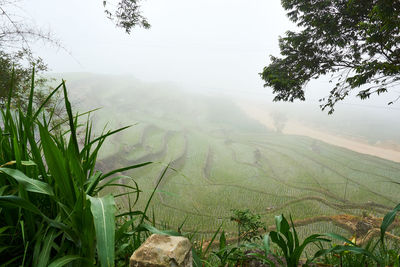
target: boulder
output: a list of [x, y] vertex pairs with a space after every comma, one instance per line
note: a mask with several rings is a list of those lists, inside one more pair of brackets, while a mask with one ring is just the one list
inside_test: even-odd
[[130, 267], [192, 267], [192, 260], [191, 243], [187, 238], [178, 236], [172, 236], [153, 234], [134, 252], [130, 259]]

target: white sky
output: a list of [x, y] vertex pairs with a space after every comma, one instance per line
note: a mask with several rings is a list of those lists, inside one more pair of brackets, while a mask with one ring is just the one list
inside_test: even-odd
[[262, 88], [262, 82], [258, 74], [267, 63], [270, 54], [279, 54], [278, 37], [292, 26], [286, 17], [279, 0], [144, 0], [142, 11], [153, 26], [150, 30], [136, 29], [128, 36], [122, 29], [118, 29], [105, 17], [101, 0], [28, 0], [22, 5], [28, 16], [40, 27], [51, 31], [72, 54], [73, 58], [66, 52], [41, 43], [34, 46], [36, 50], [48, 63], [53, 72], [88, 72], [122, 74], [128, 73], [147, 81], [169, 81], [192, 86], [217, 88], [233, 90], [238, 89], [242, 90]]

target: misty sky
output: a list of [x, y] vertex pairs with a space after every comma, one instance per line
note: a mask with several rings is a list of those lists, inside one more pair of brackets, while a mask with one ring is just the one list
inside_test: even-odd
[[[269, 61], [269, 55], [279, 55], [278, 36], [295, 27], [287, 18], [279, 0], [204, 0], [200, 1], [188, 0], [142, 0], [142, 11], [152, 25], [151, 30], [134, 29], [130, 35], [126, 34], [123, 29], [116, 28], [105, 16], [101, 0], [23, 0], [20, 4], [29, 20], [40, 28], [51, 31], [54, 35], [70, 53], [39, 41], [31, 47], [43, 58], [53, 72], [86, 72], [116, 74], [130, 74], [145, 81], [171, 81], [183, 87], [207, 90], [259, 93], [265, 96], [267, 101], [271, 102], [270, 89], [263, 89], [263, 83], [258, 74]], [[317, 99], [326, 96], [332, 86], [326, 78], [308, 84], [308, 98], [318, 106]], [[393, 99], [392, 95], [361, 102], [350, 97], [348, 102], [384, 106], [389, 101]], [[392, 108], [400, 108], [397, 102]]]
[[278, 35], [284, 33], [291, 26], [278, 0], [254, 0], [250, 1], [236, 0], [204, 0], [200, 1], [176, 0], [153, 0], [143, 1], [143, 12], [153, 26], [150, 30], [136, 29], [129, 36], [121, 29], [115, 28], [113, 24], [105, 18], [101, 0], [75, 0], [71, 1], [39, 0], [24, 2], [24, 9], [37, 25], [52, 32], [72, 54], [73, 58], [66, 52], [41, 44], [36, 45], [36, 51], [47, 61], [53, 72], [80, 71], [121, 74], [128, 73], [145, 80], [167, 80], [202, 87], [216, 87], [226, 89], [245, 89], [263, 86], [258, 74], [268, 60], [268, 54], [278, 54]]

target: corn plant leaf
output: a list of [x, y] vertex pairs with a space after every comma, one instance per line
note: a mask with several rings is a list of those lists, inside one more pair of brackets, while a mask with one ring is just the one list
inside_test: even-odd
[[81, 153], [85, 153], [93, 144], [99, 141], [103, 140], [109, 136], [110, 136], [126, 129], [132, 126], [130, 125], [131, 126], [127, 126], [117, 129], [118, 130], [108, 131], [107, 133], [100, 136], [96, 138], [90, 142], [82, 149]]
[[51, 186], [44, 182], [27, 177], [25, 174], [20, 171], [15, 169], [5, 168], [0, 168], [0, 171], [15, 179], [18, 183], [24, 186], [27, 191], [32, 192], [44, 194], [52, 196], [54, 195], [53, 191], [51, 187]]
[[67, 171], [67, 163], [65, 162], [65, 158], [60, 150], [52, 139], [49, 132], [47, 128], [39, 124], [40, 135], [46, 162], [48, 166], [51, 176], [54, 180], [55, 184], [59, 186], [60, 192], [64, 198], [68, 200], [67, 204], [68, 203], [74, 203], [76, 198], [74, 185], [70, 176]]
[[333, 233], [327, 233], [323, 235], [336, 239], [353, 246], [355, 246], [357, 245], [350, 240], [340, 235]]
[[143, 167], [147, 165], [154, 163], [152, 162], [147, 162], [143, 163], [137, 164], [130, 166], [114, 170], [110, 172], [103, 175], [101, 179], [102, 180], [116, 173], [125, 171], [137, 168]]
[[220, 249], [222, 249], [226, 247], [226, 239], [224, 229], [221, 233], [220, 238]]
[[349, 252], [355, 254], [361, 254], [366, 256], [374, 260], [379, 264], [382, 264], [382, 262], [370, 252], [367, 250], [363, 248], [355, 246], [349, 246], [337, 245], [328, 249], [322, 249], [316, 252], [313, 259], [311, 259], [311, 261], [315, 259], [316, 258], [332, 253], [338, 254], [344, 252]]
[[69, 255], [58, 259], [49, 264], [48, 267], [60, 267], [64, 266], [69, 263], [75, 261], [79, 260], [83, 260], [85, 259], [77, 255]]
[[27, 116], [30, 118], [32, 114], [33, 100], [34, 95], [35, 81], [35, 67], [33, 67], [31, 79], [31, 85], [29, 97], [27, 113]]
[[172, 230], [160, 230], [148, 224], [143, 224], [139, 225], [139, 230], [146, 230], [154, 234], [164, 235], [177, 236], [183, 236], [180, 233]]
[[382, 244], [384, 240], [384, 236], [387, 229], [393, 222], [398, 211], [399, 213], [400, 209], [400, 204], [398, 204], [392, 211], [386, 214], [383, 220], [380, 229], [381, 227], [381, 235], [380, 237], [381, 239]]
[[282, 251], [284, 254], [285, 258], [288, 258], [288, 249], [287, 245], [284, 241], [284, 240], [280, 235], [278, 232], [272, 231], [269, 234], [271, 241], [278, 245], [282, 250]]
[[295, 262], [296, 263], [298, 264], [300, 258], [303, 252], [307, 245], [312, 243], [319, 242], [330, 242], [331, 240], [324, 238], [323, 239], [323, 235], [315, 234], [307, 237], [300, 246], [296, 247], [293, 253], [293, 255]]
[[35, 120], [46, 105], [55, 93], [62, 87], [62, 83], [58, 85], [46, 98], [41, 104], [41, 105], [36, 111], [32, 118], [32, 120]]
[[0, 187], [0, 196], [4, 194], [4, 193], [9, 186], [7, 185]]
[[7, 226], [0, 228], [0, 235], [7, 230], [13, 228], [10, 226]]
[[79, 155], [79, 148], [77, 139], [76, 128], [74, 121], [74, 117], [73, 117], [71, 105], [68, 98], [67, 90], [65, 85], [65, 81], [62, 82], [64, 97], [65, 105], [68, 117], [69, 125], [69, 129], [71, 132], [70, 137], [71, 143], [73, 147], [73, 152], [76, 153], [77, 158]]
[[21, 161], [21, 164], [24, 166], [34, 166], [38, 165], [34, 162], [30, 160], [26, 161]]
[[269, 234], [265, 234], [267, 235], [264, 235], [263, 240], [263, 248], [265, 252], [265, 257], [267, 257], [270, 252], [270, 247]]
[[6, 195], [8, 196], [0, 196], [0, 207], [22, 208], [23, 208], [35, 214], [43, 216], [45, 219], [49, 220], [37, 207], [30, 202], [20, 197], [15, 196], [11, 195]]
[[115, 236], [115, 205], [114, 198], [110, 195], [99, 198], [100, 197], [92, 197], [88, 196], [91, 203], [91, 211], [93, 216], [95, 228], [97, 244], [97, 250], [99, 257], [100, 262], [102, 267], [109, 267], [114, 266], [114, 258]]
[[121, 240], [123, 240], [122, 239], [126, 233], [125, 233], [129, 228], [130, 227], [134, 228], [135, 227], [133, 223], [134, 223], [134, 221], [138, 219], [137, 217], [133, 217], [133, 218], [123, 223], [116, 231], [115, 235], [115, 239], [117, 242]]
[[202, 259], [200, 257], [197, 253], [197, 252], [193, 247], [192, 249], [192, 253], [193, 261], [192, 263], [194, 267], [200, 267], [204, 266], [203, 263]]
[[91, 196], [93, 193], [100, 180], [102, 173], [98, 171], [93, 175], [85, 182], [86, 188], [85, 193]]
[[48, 266], [50, 255], [51, 250], [54, 244], [54, 240], [56, 236], [56, 231], [53, 229], [51, 229], [46, 235], [44, 238], [41, 251], [40, 252], [38, 260], [38, 267], [44, 267]]
[[20, 197], [11, 195], [6, 195], [8, 196], [0, 196], [0, 207], [18, 208], [22, 208], [35, 214], [39, 215], [52, 226], [56, 228], [60, 229], [66, 232], [66, 233], [69, 237], [70, 238], [75, 241], [79, 240], [79, 237], [76, 232], [69, 228], [65, 225], [55, 220], [53, 220], [49, 218], [45, 215], [34, 205], [30, 202]]

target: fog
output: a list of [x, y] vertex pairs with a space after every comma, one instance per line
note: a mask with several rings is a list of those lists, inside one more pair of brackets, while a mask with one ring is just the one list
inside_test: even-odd
[[[329, 116], [318, 109], [318, 99], [327, 96], [330, 88], [329, 77], [324, 77], [307, 85], [307, 101], [296, 105], [276, 104], [272, 103], [271, 89], [265, 88], [258, 74], [269, 61], [269, 55], [279, 55], [278, 36], [295, 27], [287, 18], [279, 0], [270, 1], [208, 0], [199, 2], [180, 0], [165, 1], [161, 0], [142, 1], [142, 12], [149, 20], [152, 26], [151, 30], [134, 29], [130, 35], [115, 27], [112, 22], [106, 19], [101, 1], [97, 0], [79, 1], [81, 0], [65, 1], [38, 0], [19, 2], [20, 12], [29, 22], [46, 31], [50, 31], [54, 39], [61, 42], [62, 48], [40, 41], [31, 45], [33, 50], [48, 63], [50, 70], [55, 73], [81, 72], [128, 75], [144, 82], [167, 82], [185, 90], [222, 94], [230, 97], [255, 100], [261, 105], [293, 114], [301, 110], [302, 118], [317, 117], [323, 126], [334, 120], [337, 126], [344, 120], [351, 121], [351, 116], [366, 122], [375, 121], [380, 123], [380, 129], [398, 141], [398, 130], [394, 120], [400, 113], [399, 102], [389, 107], [387, 103], [395, 98], [400, 90], [395, 88], [391, 93], [365, 101], [360, 101], [353, 95], [338, 105], [336, 114]], [[308, 109], [311, 113], [303, 113]]]
[[263, 85], [258, 75], [267, 61], [269, 54], [278, 54], [278, 35], [282, 34], [291, 27], [278, 1], [203, 1], [199, 2], [178, 0], [168, 1], [143, 1], [143, 12], [153, 26], [150, 30], [136, 29], [129, 36], [121, 29], [116, 29], [112, 23], [105, 18], [101, 1], [96, 0], [82, 1], [58, 1], [41, 0], [37, 1], [26, 1], [24, 8], [35, 23], [45, 29], [49, 29], [70, 53], [38, 43], [35, 50], [44, 58], [54, 72], [82, 72], [125, 74], [131, 74], [140, 79], [151, 81], [172, 81], [193, 88], [217, 88], [221, 90], [256, 90]]

